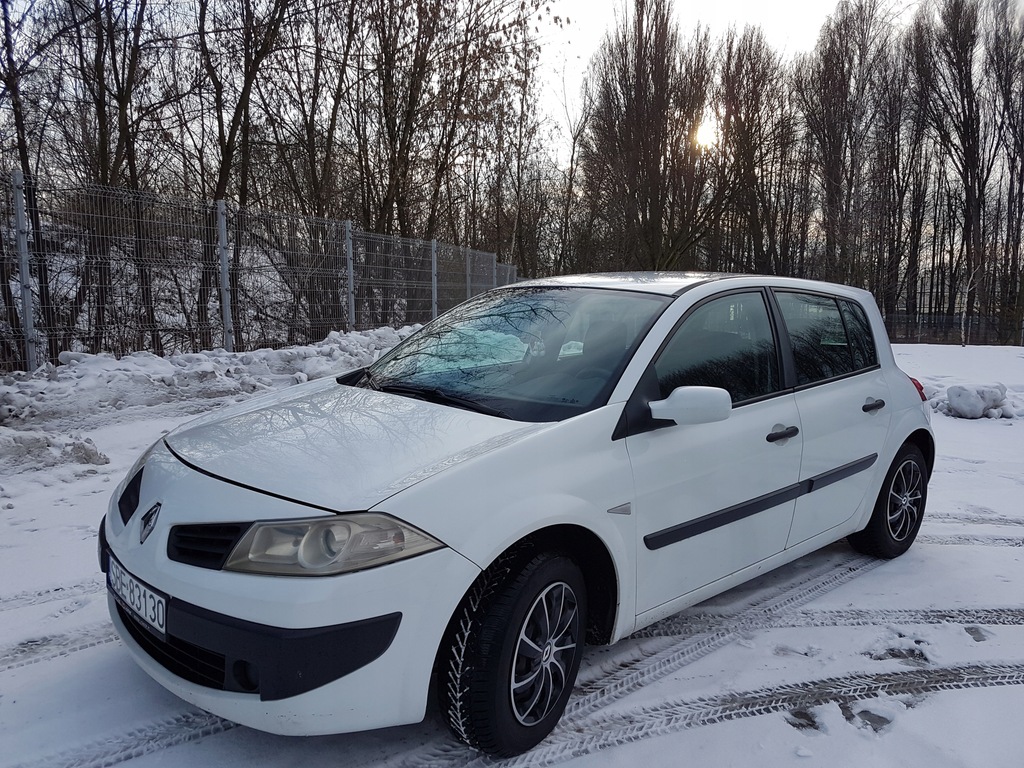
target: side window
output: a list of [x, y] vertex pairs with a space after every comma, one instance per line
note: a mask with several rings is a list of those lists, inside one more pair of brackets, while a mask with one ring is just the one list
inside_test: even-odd
[[775, 343], [763, 296], [757, 292], [730, 295], [713, 300], [696, 308], [675, 332], [654, 364], [662, 398], [667, 397], [675, 387], [696, 385], [722, 387], [729, 392], [734, 403], [770, 394], [779, 389], [779, 372]]
[[793, 350], [798, 384], [807, 384], [852, 372], [855, 368], [853, 351], [847, 337], [846, 331], [837, 301], [830, 297], [809, 294], [778, 291], [776, 297], [787, 327]]
[[860, 305], [852, 301], [841, 300], [839, 301], [852, 349], [855, 368], [859, 370], [873, 367], [878, 364], [877, 352], [874, 339], [866, 313]]

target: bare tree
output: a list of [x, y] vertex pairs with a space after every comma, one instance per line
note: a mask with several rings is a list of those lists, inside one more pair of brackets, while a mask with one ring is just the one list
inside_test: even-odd
[[867, 204], [869, 213], [869, 249], [876, 257], [869, 284], [878, 294], [885, 315], [890, 318], [897, 312], [899, 298], [904, 295], [907, 314], [916, 315], [918, 310], [919, 256], [923, 236], [929, 173], [929, 157], [925, 150], [925, 128], [928, 93], [915, 85], [913, 77], [915, 36], [920, 34], [919, 24], [881, 51], [882, 67], [886, 74], [875, 87], [876, 117], [869, 143]]
[[981, 43], [980, 0], [940, 0], [936, 19], [924, 22], [919, 44], [923, 49], [916, 54], [917, 76], [928, 93], [926, 114], [929, 127], [960, 182], [962, 198], [964, 269], [961, 276], [968, 284], [962, 310], [968, 318], [973, 313], [985, 268], [985, 243], [984, 220], [988, 186], [1001, 138], [1001, 126], [996, 120], [992, 103], [985, 102], [995, 96], [984, 66], [984, 53]]
[[992, 0], [986, 44], [988, 68], [991, 72], [997, 88], [999, 117], [1005, 129], [1003, 136], [1004, 166], [1002, 216], [995, 219], [1003, 221], [999, 292], [997, 303], [1005, 313], [1003, 339], [1009, 341], [1019, 341], [1018, 330], [1024, 328], [1024, 274], [1021, 267], [1022, 230], [1024, 226], [1024, 12], [1008, 0]]
[[631, 18], [618, 21], [616, 28], [607, 35], [591, 65], [590, 82], [593, 104], [581, 158], [588, 204], [602, 222], [606, 238], [604, 245], [620, 255], [620, 263], [627, 268], [668, 269], [696, 265], [696, 247], [715, 222], [723, 200], [722, 167], [715, 155], [698, 146], [693, 137], [707, 115], [714, 76], [714, 64], [708, 32], [699, 29], [690, 44], [683, 48], [668, 0], [635, 0]]
[[[194, 142], [211, 154], [210, 172], [204, 190], [209, 199], [220, 201], [227, 199], [230, 185], [234, 180], [238, 205], [243, 208], [248, 204], [251, 145], [252, 96], [265, 62], [280, 45], [282, 29], [293, 0], [197, 0], [197, 28], [198, 60], [205, 76], [198, 95], [205, 107], [202, 117], [213, 122], [213, 143], [208, 147], [205, 121], [195, 126], [204, 136]], [[213, 345], [212, 326], [209, 317], [209, 305], [216, 284], [217, 262], [216, 212], [212, 207], [208, 219], [197, 300], [198, 326], [202, 348], [209, 348]]]
[[786, 233], [792, 228], [794, 211], [788, 189], [794, 153], [798, 140], [795, 115], [789, 100], [785, 73], [778, 55], [771, 49], [759, 28], [747, 27], [740, 36], [731, 29], [723, 41], [719, 100], [720, 150], [726, 155], [730, 164], [731, 206], [743, 223], [752, 260], [743, 259], [735, 266], [762, 274], [774, 274], [787, 271], [789, 255], [785, 253]]

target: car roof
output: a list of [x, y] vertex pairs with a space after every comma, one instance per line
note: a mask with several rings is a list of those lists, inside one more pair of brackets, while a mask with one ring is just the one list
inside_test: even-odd
[[856, 295], [863, 299], [870, 295], [861, 289], [846, 285], [801, 278], [730, 273], [689, 271], [685, 272], [615, 272], [557, 276], [530, 280], [510, 284], [505, 288], [554, 286], [567, 287], [598, 288], [639, 291], [668, 296], [678, 296], [694, 287], [711, 282], [726, 282], [746, 286], [753, 285], [791, 288], [805, 291], [834, 293], [847, 296]]
[[559, 276], [531, 280], [515, 283], [515, 287], [552, 286], [604, 288], [641, 291], [666, 295], [676, 295], [694, 286], [709, 281], [741, 276], [724, 273], [699, 272], [609, 272]]

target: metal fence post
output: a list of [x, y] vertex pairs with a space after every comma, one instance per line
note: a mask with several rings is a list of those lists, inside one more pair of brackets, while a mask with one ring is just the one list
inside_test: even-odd
[[227, 352], [234, 352], [233, 338], [234, 334], [232, 320], [229, 269], [229, 260], [230, 254], [227, 235], [226, 208], [225, 200], [216, 201], [218, 236], [218, 245], [220, 265], [220, 298], [224, 347]]
[[352, 225], [351, 221], [345, 221], [345, 246], [347, 277], [347, 309], [348, 329], [350, 332], [355, 330], [354, 262], [353, 256]]
[[471, 258], [466, 246], [463, 246], [466, 272], [466, 298], [468, 299], [472, 297], [472, 275], [470, 258]]
[[13, 172], [13, 188], [16, 235], [16, 245], [19, 262], [19, 279], [21, 290], [21, 318], [25, 341], [25, 360], [27, 369], [30, 373], [37, 368], [36, 344], [37, 339], [34, 327], [34, 305], [29, 264], [28, 233], [25, 204], [25, 194], [24, 175], [19, 169]]
[[432, 239], [431, 244], [431, 291], [432, 313], [432, 319], [438, 317], [438, 283], [437, 260], [437, 243], [436, 239]]
[[497, 287], [497, 255], [493, 253], [491, 258], [492, 262], [492, 276], [491, 287], [493, 288]]

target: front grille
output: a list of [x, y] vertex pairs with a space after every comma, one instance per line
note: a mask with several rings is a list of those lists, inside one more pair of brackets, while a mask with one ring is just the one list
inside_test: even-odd
[[143, 473], [143, 469], [140, 469], [131, 479], [118, 500], [118, 508], [122, 521], [126, 525], [138, 507]]
[[167, 553], [171, 560], [198, 567], [216, 570], [221, 570], [238, 541], [250, 527], [251, 523], [242, 524], [211, 524], [181, 525], [172, 527], [168, 541]]
[[225, 656], [168, 635], [166, 641], [162, 640], [143, 626], [118, 604], [117, 611], [120, 618], [129, 633], [138, 645], [150, 656], [170, 672], [192, 683], [217, 690], [225, 690]]

